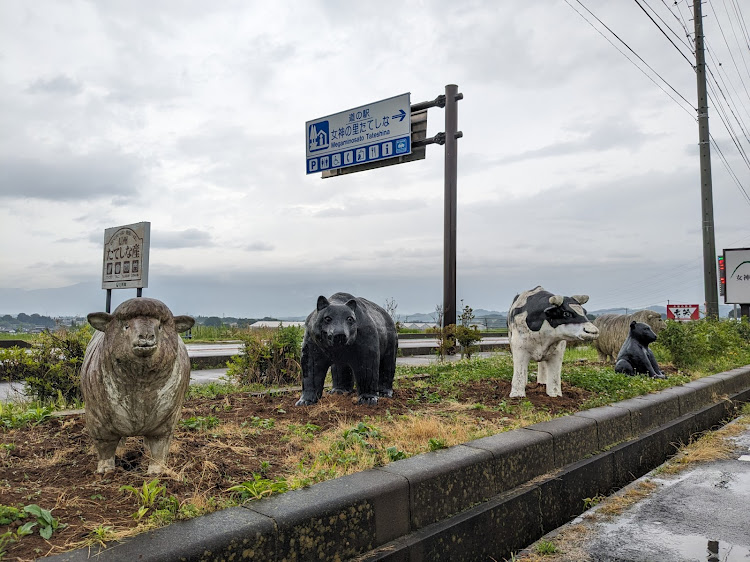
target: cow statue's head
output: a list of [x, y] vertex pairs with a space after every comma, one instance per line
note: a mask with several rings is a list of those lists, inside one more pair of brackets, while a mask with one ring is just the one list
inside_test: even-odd
[[582, 305], [589, 301], [588, 295], [574, 295], [570, 297], [565, 297], [561, 295], [553, 295], [549, 297], [549, 305], [543, 310], [543, 317], [536, 320], [546, 321], [553, 330], [564, 339], [571, 341], [579, 340], [583, 341], [596, 339], [600, 332], [587, 317], [586, 312]]

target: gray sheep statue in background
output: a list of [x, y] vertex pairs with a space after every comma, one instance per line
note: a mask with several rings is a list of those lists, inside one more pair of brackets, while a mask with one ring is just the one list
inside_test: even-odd
[[629, 326], [632, 321], [645, 323], [649, 325], [656, 335], [667, 326], [660, 313], [650, 310], [642, 310], [631, 314], [622, 315], [616, 314], [604, 314], [594, 319], [593, 323], [599, 330], [599, 337], [592, 343], [598, 353], [599, 361], [614, 363], [619, 352], [629, 333]]
[[316, 309], [307, 317], [302, 347], [302, 394], [296, 405], [303, 406], [314, 404], [322, 395], [325, 378], [330, 366], [333, 380], [332, 393], [344, 394], [353, 392], [356, 383], [359, 404], [372, 405], [377, 404], [378, 396], [391, 397], [393, 381], [395, 374], [398, 339], [394, 321], [383, 308], [366, 299], [339, 292], [328, 298], [322, 296], [318, 297]]
[[641, 322], [631, 321], [629, 328], [629, 333], [618, 354], [615, 366], [615, 372], [631, 375], [640, 374], [646, 374], [653, 378], [662, 379], [667, 378], [660, 369], [652, 352], [648, 347], [650, 343], [656, 341], [657, 336], [649, 325]]
[[148, 475], [158, 475], [164, 470], [174, 428], [180, 416], [182, 405], [190, 382], [190, 362], [186, 347], [178, 334], [191, 328], [195, 321], [189, 316], [174, 316], [166, 305], [159, 300], [147, 298], [134, 298], [121, 303], [112, 314], [97, 312], [88, 315], [88, 321], [97, 330], [86, 349], [81, 372], [81, 387], [85, 405], [87, 431], [93, 440], [98, 456], [97, 472], [102, 473], [115, 470], [115, 450], [121, 440], [129, 436], [143, 436], [150, 455]]

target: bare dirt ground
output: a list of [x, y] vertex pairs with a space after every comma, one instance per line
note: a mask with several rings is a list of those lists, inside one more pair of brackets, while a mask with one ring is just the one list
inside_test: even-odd
[[[392, 399], [382, 399], [373, 407], [355, 405], [351, 396], [326, 396], [316, 405], [306, 408], [294, 407], [298, 392], [263, 395], [234, 394], [212, 399], [191, 399], [184, 404], [182, 419], [216, 417], [220, 422], [215, 428], [198, 430], [178, 426], [169, 459], [170, 469], [159, 481], [182, 506], [192, 504], [203, 512], [220, 508], [233, 498], [227, 488], [253, 479], [253, 473], [262, 473], [267, 479], [286, 478], [294, 472], [302, 445], [299, 439], [289, 439], [290, 428], [314, 424], [320, 428], [319, 432], [387, 417], [393, 419], [403, 415], [451, 415], [463, 404], [461, 419], [510, 427], [516, 422], [512, 408], [500, 410], [491, 407], [505, 401], [511, 405], [519, 401], [509, 400], [510, 384], [504, 381], [490, 380], [456, 385], [451, 391], [451, 401], [416, 387], [398, 386]], [[147, 517], [138, 522], [133, 515], [140, 505], [134, 495], [120, 489], [124, 485], [140, 486], [151, 480], [144, 474], [147, 461], [140, 438], [130, 438], [124, 451], [118, 451], [116, 472], [105, 475], [95, 474], [97, 460], [81, 414], [51, 419], [35, 427], [3, 431], [0, 452], [0, 504], [15, 507], [33, 504], [52, 510], [52, 515], [65, 527], [57, 529], [49, 540], [43, 539], [37, 531], [8, 546], [5, 560], [26, 561], [90, 544], [96, 528], [106, 541], [127, 534], [140, 525], [142, 530]], [[549, 398], [542, 385], [531, 384], [527, 389], [527, 398], [536, 410], [545, 410], [552, 414], [576, 411], [588, 396], [589, 392], [563, 384], [563, 398]], [[19, 527], [23, 521], [6, 526], [0, 525], [0, 534]], [[470, 407], [477, 404], [488, 405], [484, 408]], [[99, 548], [93, 544], [92, 555]]]

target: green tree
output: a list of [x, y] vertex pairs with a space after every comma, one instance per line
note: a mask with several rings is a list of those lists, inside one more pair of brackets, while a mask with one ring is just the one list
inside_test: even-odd
[[[470, 358], [472, 353], [479, 348], [473, 344], [481, 340], [481, 334], [476, 324], [472, 324], [475, 318], [472, 307], [465, 305], [459, 319], [459, 324], [455, 328], [455, 337], [461, 347], [461, 358], [463, 359], [465, 353], [467, 358]], [[463, 299], [461, 303], [463, 306]]]

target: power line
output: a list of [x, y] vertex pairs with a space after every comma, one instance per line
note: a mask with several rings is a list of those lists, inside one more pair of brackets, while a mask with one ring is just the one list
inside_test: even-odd
[[[714, 57], [712, 45], [706, 40], [706, 45], [708, 54], [713, 66], [716, 68], [716, 72], [724, 86], [724, 90], [729, 91], [730, 87], [736, 97], [740, 97], [734, 84], [729, 78], [722, 64]], [[750, 118], [750, 114], [745, 104], [740, 104], [745, 111], [745, 114]], [[713, 71], [709, 68], [709, 72], [714, 79]]]
[[739, 179], [734, 171], [729, 164], [727, 160], [713, 136], [711, 136], [711, 140], [712, 144], [717, 151], [719, 155], [721, 160], [730, 175], [730, 177], [734, 180], [735, 184], [747, 203], [750, 204], [750, 197]]
[[[726, 7], [726, 1], [722, 0], [727, 17], [729, 21], [730, 27], [739, 48], [739, 53], [744, 65], [745, 69], [750, 77], [750, 69], [748, 69], [747, 61], [745, 59], [744, 52], [741, 45], [736, 32], [734, 24], [734, 19], [730, 16]], [[714, 14], [716, 14], [716, 10], [714, 8]], [[718, 15], [717, 18], [718, 21]]]
[[[649, 18], [659, 30], [665, 37], [675, 48], [686, 61], [690, 64], [691, 68], [694, 68], [694, 64], [682, 51], [666, 33], [664, 30], [645, 9], [641, 4], [639, 0], [634, 0], [639, 7]], [[667, 29], [673, 32], [672, 33], [676, 35], [666, 23], [659, 15], [654, 12], [659, 18]], [[643, 1], [648, 5], [646, 0]], [[683, 40], [683, 44], [687, 45]], [[653, 11], [650, 5], [649, 8]]]
[[714, 9], [714, 14], [716, 18], [716, 22], [728, 51], [731, 59], [733, 63], [741, 82], [746, 94], [747, 94], [750, 99], [750, 91], [749, 93], [746, 85], [733, 54], [725, 35], [722, 27], [719, 21], [718, 15]]
[[[676, 103], [684, 111], [689, 114], [695, 119], [694, 115], [689, 112], [683, 105], [668, 92], [651, 76], [647, 73], [603, 33], [588, 19], [576, 8], [571, 4], [569, 0], [565, 0], [565, 2], [601, 35], [640, 71]], [[640, 57], [636, 52], [605, 24], [584, 5], [580, 0], [576, 0], [581, 6], [631, 52], [663, 82], [671, 89], [697, 113], [697, 108], [681, 94], [675, 89]]]

